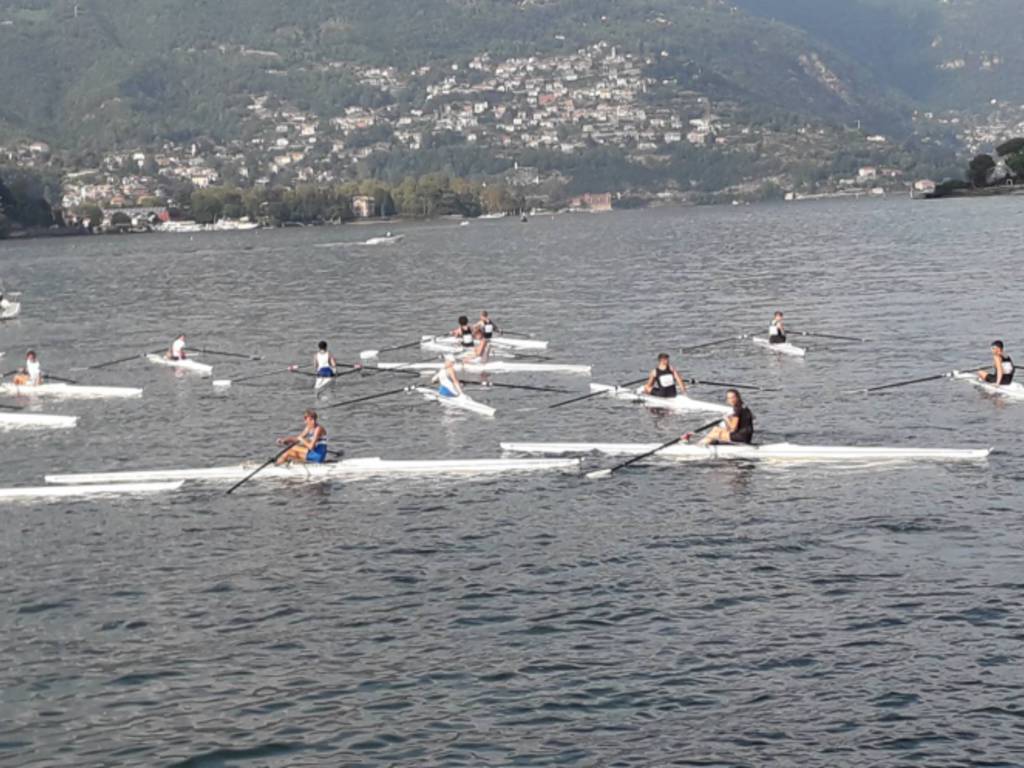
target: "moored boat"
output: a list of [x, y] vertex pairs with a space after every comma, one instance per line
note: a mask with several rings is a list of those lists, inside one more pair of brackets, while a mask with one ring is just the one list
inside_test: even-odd
[[115, 398], [123, 398], [140, 397], [143, 393], [142, 388], [136, 388], [113, 386], [98, 386], [74, 384], [58, 382], [46, 382], [36, 385], [18, 385], [11, 382], [0, 383], [0, 393], [9, 395], [84, 399]]
[[[941, 448], [820, 446], [779, 443], [756, 445], [727, 444], [703, 446], [698, 444], [680, 443], [660, 451], [657, 456], [664, 459], [685, 460], [714, 460], [719, 459], [791, 462], [833, 462], [914, 461], [922, 460], [939, 461], [979, 461], [987, 459], [993, 449], [955, 449]], [[508, 453], [554, 456], [596, 454], [611, 456], [628, 456], [639, 455], [658, 449], [658, 443], [611, 443], [589, 442], [565, 443], [524, 443], [509, 442], [501, 444], [502, 450]]]
[[592, 393], [605, 393], [617, 399], [642, 404], [651, 408], [663, 409], [678, 412], [699, 412], [727, 414], [732, 413], [732, 409], [726, 405], [693, 399], [686, 395], [679, 395], [669, 398], [652, 396], [644, 392], [642, 388], [637, 390], [602, 384], [590, 383], [590, 389]]
[[[304, 480], [315, 481], [336, 478], [352, 478], [382, 476], [485, 476], [510, 473], [525, 473], [546, 471], [577, 472], [580, 465], [579, 459], [517, 459], [513, 458], [437, 460], [387, 460], [375, 457], [350, 459], [320, 464], [295, 464], [267, 467], [252, 479]], [[45, 482], [53, 484], [73, 484], [178, 481], [236, 482], [251, 474], [258, 464], [242, 464], [210, 468], [131, 471], [46, 475]]]
[[178, 360], [167, 358], [159, 354], [147, 354], [146, 359], [153, 364], [165, 366], [196, 373], [202, 376], [212, 376], [213, 366], [199, 362], [190, 358], [188, 359]]

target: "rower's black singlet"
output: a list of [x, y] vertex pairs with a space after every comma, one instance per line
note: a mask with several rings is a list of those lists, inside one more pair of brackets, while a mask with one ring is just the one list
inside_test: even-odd
[[[655, 380], [650, 393], [652, 396], [664, 398], [673, 398], [677, 396], [678, 392], [675, 382], [675, 378], [670, 369], [655, 368]], [[663, 381], [663, 377], [667, 377], [666, 381], [670, 382], [667, 386]]]
[[730, 440], [734, 443], [742, 443], [747, 444], [751, 443], [754, 433], [754, 418], [749, 408], [745, 406], [736, 409], [734, 415], [738, 416], [739, 420], [736, 430], [730, 433]]

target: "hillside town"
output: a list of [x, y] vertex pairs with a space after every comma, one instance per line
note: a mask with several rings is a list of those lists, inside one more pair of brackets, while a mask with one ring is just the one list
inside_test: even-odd
[[[641, 165], [668, 164], [674, 157], [709, 151], [799, 159], [837, 140], [827, 127], [810, 125], [775, 129], [745, 120], [741, 104], [726, 101], [714, 103], [699, 90], [699, 77], [684, 82], [685, 64], [639, 56], [600, 42], [570, 55], [493, 60], [486, 54], [441, 69], [426, 66], [407, 73], [391, 68], [360, 68], [337, 63], [338, 73], [379, 94], [378, 105], [350, 105], [328, 116], [305, 111], [269, 95], [250, 94], [238, 137], [224, 143], [206, 139], [108, 151], [87, 167], [68, 167], [64, 153], [60, 209], [72, 213], [99, 206], [108, 224], [111, 210], [168, 205], [193, 191], [222, 186], [262, 188], [336, 184], [367, 177], [367, 166], [398, 153], [416, 153], [443, 146], [479, 147], [506, 162], [494, 180], [520, 190], [534, 190], [566, 182], [563, 174], [518, 163], [523, 152], [542, 151], [571, 155], [595, 147], [616, 148]], [[782, 174], [766, 178], [754, 176], [724, 191], [734, 197], [757, 195], [767, 184], [792, 200], [815, 195], [881, 195], [894, 190], [905, 192], [914, 182], [899, 167], [872, 162], [806, 188], [799, 179]], [[25, 168], [50, 168], [58, 156], [45, 141], [25, 141], [0, 148], [0, 162]], [[954, 117], [918, 116], [952, 126], [966, 142], [977, 143], [989, 135], [1005, 135], [999, 121], [984, 127], [953, 124]], [[891, 148], [885, 135], [862, 133], [843, 136], [883, 159]], [[611, 207], [612, 190], [592, 188], [558, 203], [584, 205], [583, 192], [600, 201], [594, 209]], [[657, 192], [662, 199], [686, 200], [691, 191], [684, 183]], [[365, 202], [353, 215], [371, 217], [384, 213]], [[276, 62], [272, 52], [264, 52], [271, 72]]]

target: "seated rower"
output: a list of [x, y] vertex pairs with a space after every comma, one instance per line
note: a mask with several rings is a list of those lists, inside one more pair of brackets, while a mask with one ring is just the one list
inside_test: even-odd
[[462, 396], [464, 393], [455, 368], [455, 356], [447, 353], [444, 357], [444, 365], [433, 377], [432, 382], [438, 383], [438, 394], [444, 397], [452, 398]]
[[979, 379], [984, 382], [1002, 386], [1011, 384], [1014, 378], [1015, 366], [1010, 356], [1004, 352], [1004, 343], [1000, 340], [995, 340], [990, 347], [993, 359], [993, 372], [982, 370], [978, 372]]
[[474, 328], [470, 324], [467, 316], [462, 315], [458, 319], [459, 326], [452, 331], [450, 335], [458, 339], [462, 347], [466, 349], [470, 349], [474, 347], [475, 343], [474, 334]]
[[284, 446], [291, 446], [288, 450], [279, 456], [276, 462], [279, 465], [290, 462], [307, 463], [324, 463], [327, 456], [327, 431], [318, 421], [318, 415], [315, 410], [309, 409], [304, 412], [304, 429], [297, 435], [278, 439], [276, 444]]
[[465, 353], [461, 359], [464, 361], [483, 364], [489, 362], [491, 351], [490, 341], [486, 338], [481, 330], [474, 331], [474, 339], [475, 345], [472, 350]]
[[787, 339], [784, 323], [784, 315], [780, 310], [774, 313], [773, 319], [770, 325], [768, 335], [768, 340], [770, 344], [781, 344], [786, 343]]
[[29, 350], [26, 355], [26, 359], [24, 367], [12, 379], [13, 384], [20, 386], [37, 386], [42, 384], [43, 380], [40, 363], [37, 355], [34, 350]]
[[651, 370], [647, 381], [643, 388], [644, 393], [655, 397], [672, 398], [686, 393], [686, 386], [685, 382], [674, 366], [670, 364], [670, 357], [667, 353], [663, 353], [658, 356], [657, 367]]
[[487, 310], [481, 311], [480, 318], [473, 326], [473, 331], [480, 331], [483, 335], [489, 342], [493, 337], [494, 333], [500, 333], [500, 331], [490, 317]]
[[172, 343], [170, 348], [164, 355], [166, 359], [175, 360], [183, 360], [187, 359], [186, 346], [186, 339], [185, 334], [180, 334]]
[[715, 428], [701, 441], [701, 445], [734, 444], [751, 444], [754, 433], [754, 418], [752, 412], [744, 403], [738, 391], [729, 388], [726, 400], [728, 405], [732, 407], [733, 412], [725, 418], [722, 425]]
[[317, 377], [326, 378], [330, 378], [334, 377], [336, 373], [337, 363], [335, 357], [328, 350], [328, 345], [326, 341], [320, 341], [318, 345], [318, 349], [314, 359], [314, 369]]

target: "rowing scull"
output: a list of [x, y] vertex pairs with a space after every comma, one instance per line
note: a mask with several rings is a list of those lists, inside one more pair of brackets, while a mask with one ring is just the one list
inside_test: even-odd
[[685, 395], [678, 395], [674, 397], [658, 397], [646, 394], [642, 388], [637, 390], [615, 386], [591, 383], [590, 387], [591, 393], [605, 393], [617, 399], [640, 404], [653, 408], [670, 410], [678, 412], [702, 412], [728, 414], [732, 412], [732, 408], [720, 404], [697, 400]]
[[83, 399], [92, 398], [128, 398], [141, 396], [144, 391], [140, 388], [136, 388], [112, 386], [98, 386], [48, 382], [36, 385], [27, 384], [20, 385], [9, 382], [5, 382], [0, 385], [0, 393], [9, 395]]
[[[460, 372], [481, 374], [528, 373], [576, 374], [589, 375], [592, 367], [588, 365], [579, 365], [544, 363], [510, 362], [495, 360], [486, 363], [459, 361], [455, 365]], [[402, 363], [389, 363], [381, 362], [375, 367], [385, 370], [401, 370], [427, 372], [438, 371], [445, 365], [442, 361], [436, 362]]]

